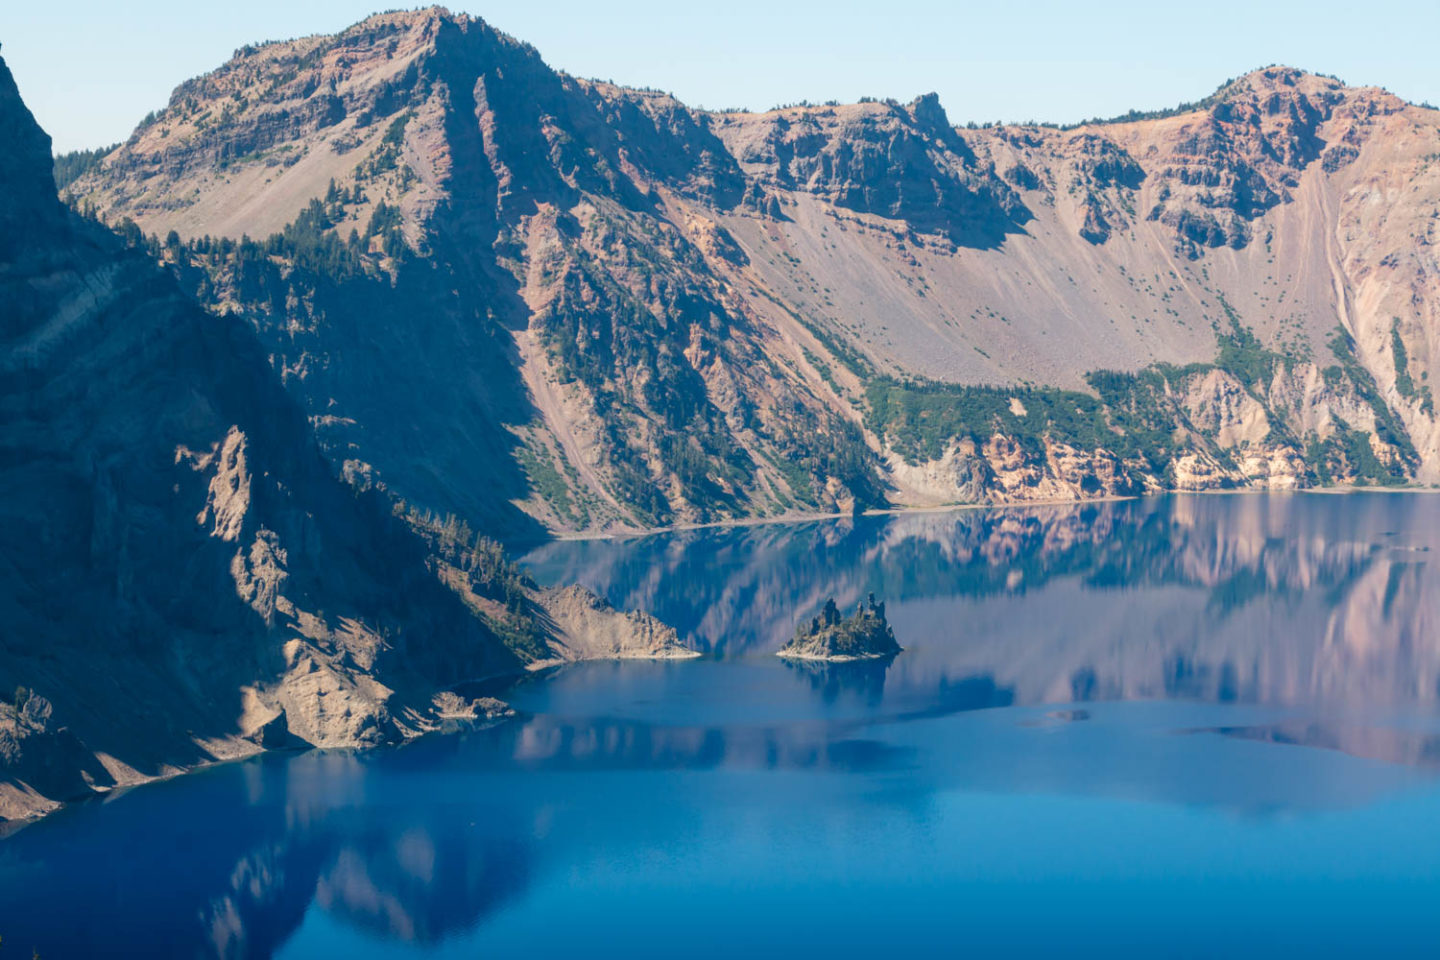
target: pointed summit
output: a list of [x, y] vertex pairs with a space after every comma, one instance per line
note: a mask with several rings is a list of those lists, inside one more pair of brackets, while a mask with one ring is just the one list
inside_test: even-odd
[[44, 224], [58, 223], [63, 217], [63, 209], [56, 198], [52, 176], [51, 139], [39, 126], [23, 101], [8, 65], [0, 56], [0, 259], [4, 259], [24, 246]]
[[936, 92], [931, 92], [916, 97], [909, 105], [909, 111], [918, 123], [936, 130], [950, 130], [952, 126]]

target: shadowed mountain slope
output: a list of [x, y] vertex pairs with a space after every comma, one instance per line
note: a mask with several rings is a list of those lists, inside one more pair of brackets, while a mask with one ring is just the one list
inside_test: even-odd
[[76, 217], [48, 195], [49, 143], [22, 104], [8, 70], [0, 66], [0, 122], [7, 146], [0, 159], [0, 235], [12, 240], [0, 253], [0, 298], [7, 304], [0, 346], [0, 561], [5, 638], [0, 653], [6, 696], [0, 707], [0, 817], [42, 810], [56, 800], [284, 742], [344, 745], [378, 742], [411, 734], [434, 722], [430, 698], [440, 686], [515, 668], [516, 658], [427, 570], [425, 549], [378, 496], [356, 493], [334, 478], [298, 408], [278, 384], [251, 330], [239, 321], [210, 317], [179, 293], [170, 277], [103, 228]]
[[319, 449], [303, 411], [280, 383], [249, 323], [202, 311], [151, 258], [63, 206], [51, 191], [49, 140], [24, 106], [8, 68], [0, 61], [0, 368], [0, 734], [0, 820], [46, 812], [60, 801], [274, 746], [362, 746], [406, 739], [446, 721], [496, 708], [449, 692], [457, 684], [515, 672], [527, 661], [619, 655], [675, 655], [674, 633], [646, 616], [620, 614], [581, 590], [541, 591], [516, 571], [496, 545], [457, 522], [402, 515], [388, 497], [341, 481]]

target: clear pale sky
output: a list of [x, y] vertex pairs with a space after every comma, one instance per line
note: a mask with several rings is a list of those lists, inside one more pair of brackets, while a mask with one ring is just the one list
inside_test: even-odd
[[[1410, 100], [1440, 103], [1440, 1], [1326, 0], [1169, 2], [1018, 0], [985, 3], [738, 0], [706, 4], [680, 0], [505, 2], [464, 1], [453, 4], [536, 46], [550, 65], [574, 74], [666, 89], [693, 105], [763, 109], [782, 102], [892, 96], [902, 99], [936, 90], [953, 122], [1032, 119], [1064, 122], [1167, 106], [1204, 96], [1226, 79], [1270, 62], [1338, 75], [1348, 83], [1381, 85]], [[5, 0], [0, 6], [0, 49], [31, 108], [60, 151], [121, 141], [147, 112], [164, 104], [177, 83], [218, 66], [245, 42], [339, 31], [371, 13], [377, 0], [246, 0], [242, 2], [74, 0]]]

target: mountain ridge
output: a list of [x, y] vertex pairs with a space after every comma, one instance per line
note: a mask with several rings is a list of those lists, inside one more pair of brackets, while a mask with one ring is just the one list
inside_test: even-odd
[[[335, 36], [246, 48], [222, 68], [179, 87], [169, 107], [70, 187], [73, 204], [157, 237], [173, 229], [183, 249], [162, 254], [213, 309], [237, 310], [256, 326], [337, 460], [419, 504], [515, 532], [625, 529], [893, 505], [1083, 497], [1154, 489], [1437, 481], [1440, 447], [1429, 377], [1440, 351], [1425, 213], [1440, 191], [1429, 157], [1440, 139], [1440, 116], [1384, 92], [1281, 66], [1249, 72], [1186, 110], [1100, 125], [953, 127], [937, 98], [788, 107], [761, 113], [696, 111], [669, 95], [569, 77], [477, 19], [433, 9], [375, 16]], [[353, 359], [365, 338], [344, 331], [346, 282], [310, 284], [281, 250], [267, 255], [281, 276], [266, 289], [236, 297], [238, 260], [194, 248], [292, 227], [317, 200], [328, 210], [322, 233], [366, 232], [354, 248], [370, 277], [393, 276], [396, 346], [386, 358]], [[952, 385], [951, 410], [989, 410], [988, 388], [1012, 392], [985, 423], [970, 418], [922, 458], [909, 425], [877, 414], [876, 390], [915, 407], [906, 383]], [[391, 419], [410, 420], [436, 462], [419, 471]], [[1126, 408], [1154, 420], [1141, 432], [1166, 439], [1136, 453]], [[408, 286], [393, 258], [447, 277]], [[439, 423], [409, 398], [423, 389], [451, 416]], [[1032, 406], [1038, 389], [1048, 412], [1042, 424], [1004, 414]], [[440, 353], [403, 341], [416, 324], [431, 329]], [[376, 213], [389, 222], [396, 259], [377, 249]], [[464, 313], [426, 326], [453, 289]], [[372, 391], [376, 376], [412, 385]], [[477, 493], [470, 478], [485, 475], [495, 489]]]

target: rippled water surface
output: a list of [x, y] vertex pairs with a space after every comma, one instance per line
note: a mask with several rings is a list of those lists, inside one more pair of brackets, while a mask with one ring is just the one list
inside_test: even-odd
[[[645, 539], [546, 544], [525, 558], [538, 580], [587, 583], [619, 605], [654, 611], [710, 655], [705, 661], [577, 665], [509, 692], [523, 720], [366, 754], [314, 753], [229, 764], [69, 810], [0, 841], [0, 954], [202, 956], [860, 956], [989, 954], [1210, 957], [1431, 953], [1440, 932], [1440, 570], [1440, 495], [1361, 494], [1171, 498], [1089, 506], [952, 512], [682, 533]], [[850, 606], [871, 592], [884, 600], [904, 653], [890, 663], [790, 666], [770, 654], [831, 595]]]

